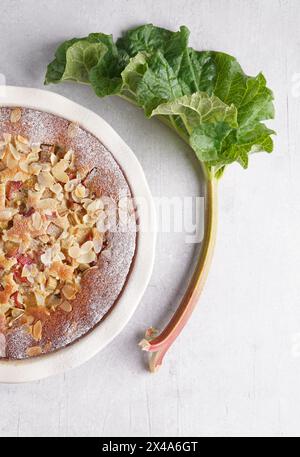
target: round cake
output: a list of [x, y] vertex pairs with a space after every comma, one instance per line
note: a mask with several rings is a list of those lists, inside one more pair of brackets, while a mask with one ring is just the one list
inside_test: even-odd
[[111, 154], [97, 138], [78, 125], [52, 114], [31, 109], [1, 107], [0, 112], [0, 359], [21, 359], [38, 356], [60, 349], [72, 343], [94, 328], [115, 304], [123, 289], [133, 261], [136, 247], [136, 217], [130, 188], [122, 171]]

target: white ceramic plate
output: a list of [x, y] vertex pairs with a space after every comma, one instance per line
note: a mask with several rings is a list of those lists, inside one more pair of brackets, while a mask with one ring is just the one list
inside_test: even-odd
[[83, 363], [92, 357], [108, 344], [121, 331], [133, 314], [138, 305], [149, 282], [153, 266], [155, 252], [156, 230], [155, 210], [151, 194], [143, 171], [135, 155], [110, 125], [93, 112], [64, 97], [48, 91], [26, 88], [6, 86], [0, 86], [0, 106], [13, 106], [30, 108], [47, 112], [80, 124], [80, 126], [90, 132], [100, 140], [112, 154], [122, 169], [130, 185], [134, 197], [147, 203], [142, 205], [137, 205], [139, 221], [139, 231], [136, 254], [131, 272], [126, 285], [117, 304], [106, 318], [91, 332], [76, 342], [54, 353], [31, 359], [16, 361], [0, 361], [0, 382], [13, 383], [27, 382], [47, 377], [70, 369]]

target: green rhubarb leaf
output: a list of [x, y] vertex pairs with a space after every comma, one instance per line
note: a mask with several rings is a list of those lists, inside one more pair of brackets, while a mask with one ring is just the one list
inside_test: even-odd
[[99, 61], [97, 65], [92, 68], [89, 74], [89, 80], [97, 96], [102, 97], [120, 93], [123, 84], [121, 74], [124, 69], [129, 62], [129, 58], [126, 52], [117, 48], [111, 36], [106, 36], [105, 43], [107, 50], [106, 54]]
[[174, 34], [174, 32], [167, 30], [163, 28], [157, 27], [151, 24], [147, 24], [131, 30], [130, 30], [123, 34], [123, 36], [117, 40], [117, 47], [124, 50], [131, 57], [135, 56], [138, 52], [151, 52], [165, 47], [166, 44], [171, 38]]
[[165, 102], [174, 100], [185, 95], [172, 67], [161, 52], [158, 51], [154, 54], [147, 58], [147, 69], [137, 85], [136, 93], [138, 102], [139, 105], [144, 108], [145, 113], [147, 116], [151, 116], [152, 111], [159, 105]]
[[55, 53], [55, 59], [47, 66], [47, 70], [45, 78], [45, 84], [56, 83], [60, 82], [65, 70], [66, 64], [66, 55], [68, 48], [81, 39], [75, 38], [73, 39], [66, 41], [60, 45], [57, 49]]
[[257, 123], [253, 125], [245, 127], [239, 127], [237, 120], [237, 110], [234, 105], [228, 106], [215, 96], [210, 96], [204, 92], [200, 92], [189, 96], [184, 96], [174, 101], [160, 105], [152, 112], [152, 116], [166, 116], [167, 120], [170, 124], [181, 136], [185, 135], [189, 140], [191, 146], [194, 150], [199, 160], [203, 162], [211, 169], [218, 170], [226, 165], [235, 161], [239, 162], [245, 169], [248, 165], [248, 155], [259, 150], [264, 150], [271, 153], [273, 145], [271, 136], [274, 132], [266, 128], [263, 124]]
[[222, 146], [225, 139], [229, 134], [232, 130], [228, 124], [224, 122], [218, 122], [211, 124], [205, 124], [197, 126], [193, 131], [190, 138], [190, 143], [195, 152], [199, 160], [205, 163], [215, 163], [219, 165], [221, 150], [222, 152]]
[[240, 128], [234, 129], [230, 128], [228, 124], [217, 123], [215, 124], [206, 124], [196, 127], [193, 131], [190, 137], [190, 143], [198, 158], [205, 163], [208, 168], [216, 171], [233, 162], [238, 162], [244, 168], [248, 167], [249, 154], [262, 151], [268, 152], [272, 152], [273, 148], [273, 143], [271, 135], [275, 133], [263, 124], [258, 124], [251, 128]]
[[[147, 26], [145, 30], [138, 30], [140, 36], [142, 35], [143, 40], [139, 39], [137, 47], [135, 40], [132, 48], [128, 44], [131, 33], [126, 38], [126, 42], [127, 46], [124, 46], [122, 39], [117, 42], [120, 47], [122, 44], [126, 51], [131, 55], [139, 48], [138, 54], [131, 59], [128, 65], [123, 72], [123, 79], [125, 83], [123, 90], [128, 89], [135, 94], [135, 98], [138, 105], [144, 109], [146, 115], [150, 116], [152, 111], [159, 105], [190, 93], [183, 82], [178, 79], [178, 74], [185, 49], [187, 48], [189, 32], [186, 27], [181, 27], [179, 32], [173, 32], [165, 33], [164, 29], [155, 30], [156, 28], [152, 26]], [[163, 39], [166, 35], [169, 39]], [[135, 37], [135, 30], [132, 35]]]
[[143, 52], [139, 52], [135, 57], [131, 58], [128, 64], [122, 72], [121, 75], [124, 84], [123, 88], [130, 90], [136, 95], [138, 84], [141, 80], [147, 69], [147, 54]]
[[142, 108], [148, 117], [157, 116], [174, 129], [185, 141], [191, 145], [199, 159], [213, 176], [220, 177], [229, 163], [236, 162], [247, 168], [250, 154], [259, 151], [271, 152], [273, 148], [272, 136], [274, 132], [266, 127], [262, 122], [274, 117], [273, 95], [261, 73], [254, 77], [246, 75], [235, 58], [227, 54], [213, 51], [196, 51], [188, 46], [189, 30], [183, 26], [176, 33], [150, 24], [145, 25], [128, 31], [115, 43], [110, 35], [95, 33], [83, 38], [68, 40], [57, 49], [54, 61], [48, 65], [45, 83], [69, 80], [90, 83], [98, 97], [115, 94], [126, 98]]
[[86, 83], [89, 83], [89, 73], [92, 68], [98, 64], [98, 62], [102, 60], [107, 51], [107, 47], [102, 43], [89, 43], [88, 41], [80, 40], [69, 47], [66, 53], [66, 63], [64, 72], [61, 77], [61, 81], [68, 80]]
[[239, 123], [251, 122], [274, 118], [273, 94], [266, 86], [266, 81], [261, 73], [256, 77], [250, 77], [245, 74], [235, 58], [227, 54], [218, 52], [199, 52], [189, 48], [185, 52], [179, 73], [178, 78], [186, 83], [191, 92], [200, 91], [204, 91], [217, 96], [225, 103], [229, 105], [233, 103], [238, 108], [238, 117]]
[[152, 116], [156, 115], [171, 116], [179, 116], [185, 126], [188, 133], [191, 134], [196, 127], [205, 123], [210, 123], [225, 122], [232, 127], [237, 127], [237, 111], [234, 105], [229, 106], [224, 103], [217, 97], [213, 95], [211, 96], [204, 92], [200, 92], [188, 95], [178, 98], [173, 102], [166, 103], [158, 106], [152, 113]]
[[45, 84], [62, 82], [66, 80], [87, 83], [91, 83], [97, 95], [102, 97], [117, 92], [122, 86], [121, 72], [127, 65], [129, 58], [127, 54], [122, 50], [118, 50], [113, 40], [112, 36], [100, 33], [93, 33], [83, 38], [75, 38], [66, 42], [57, 49], [54, 61], [48, 65], [45, 82]]

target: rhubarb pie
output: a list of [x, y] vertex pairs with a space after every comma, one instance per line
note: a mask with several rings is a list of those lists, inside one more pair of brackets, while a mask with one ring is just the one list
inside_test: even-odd
[[0, 111], [0, 359], [22, 359], [52, 352], [72, 343], [94, 328], [105, 316], [116, 302], [122, 291], [128, 277], [136, 246], [136, 219], [129, 186], [122, 171], [110, 153], [98, 139], [78, 125], [51, 114], [29, 109], [2, 107]]

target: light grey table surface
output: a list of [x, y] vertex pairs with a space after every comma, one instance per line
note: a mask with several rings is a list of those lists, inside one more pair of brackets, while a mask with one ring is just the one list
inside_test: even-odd
[[[200, 303], [187, 327], [166, 358], [164, 366], [158, 374], [150, 375], [145, 368], [145, 358], [136, 345], [146, 327], [152, 324], [159, 326], [176, 307], [194, 252], [194, 246], [185, 243], [183, 234], [159, 234], [155, 267], [150, 285], [137, 311], [126, 329], [104, 350], [85, 365], [63, 375], [25, 385], [0, 385], [0, 436], [139, 436], [300, 435], [300, 361], [299, 357], [300, 307], [299, 264], [300, 244], [300, 155], [297, 147], [300, 139], [299, 99], [300, 45], [300, 3], [296, 0], [80, 0], [0, 0], [0, 71], [11, 85], [42, 87], [45, 68], [60, 41], [98, 31], [117, 35], [126, 28], [149, 22], [173, 29], [185, 23], [191, 30], [191, 44], [200, 49], [217, 49], [236, 55], [248, 74], [256, 74], [262, 69], [276, 95], [277, 116], [273, 126], [278, 132], [273, 156], [263, 154], [253, 158], [248, 171], [232, 165], [220, 183], [218, 240], [212, 268]], [[201, 187], [197, 165], [189, 150], [158, 122], [145, 120], [141, 112], [117, 98], [97, 99], [87, 86], [66, 85], [48, 87], [95, 111], [111, 124], [135, 152], [144, 169], [154, 196], [175, 196], [198, 195]]]

